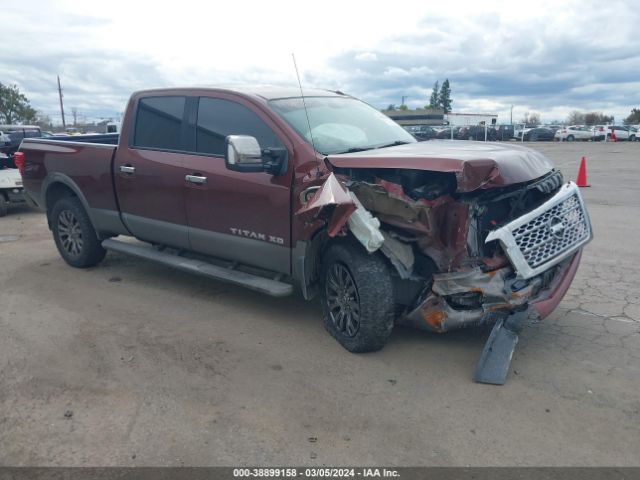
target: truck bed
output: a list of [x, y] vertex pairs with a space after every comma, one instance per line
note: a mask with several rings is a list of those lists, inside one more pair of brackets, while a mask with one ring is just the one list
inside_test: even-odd
[[73, 191], [83, 202], [90, 216], [94, 221], [97, 230], [109, 230], [108, 225], [101, 225], [103, 219], [118, 216], [118, 208], [112, 179], [114, 154], [117, 148], [118, 134], [109, 134], [105, 135], [91, 135], [51, 138], [24, 139], [19, 150], [25, 154], [25, 166], [23, 175], [24, 187], [31, 200], [45, 210], [51, 195], [55, 194], [48, 186], [60, 182]]

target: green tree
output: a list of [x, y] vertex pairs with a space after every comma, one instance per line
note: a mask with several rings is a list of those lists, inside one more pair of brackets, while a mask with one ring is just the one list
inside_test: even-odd
[[439, 83], [437, 80], [434, 84], [429, 103], [428, 108], [435, 109], [437, 109], [441, 107], [439, 99]]
[[400, 110], [404, 111], [408, 110], [408, 106], [404, 104], [402, 104], [397, 108]]
[[0, 83], [0, 123], [10, 124], [19, 123], [30, 123], [36, 121], [36, 110], [31, 107], [28, 100], [25, 95], [21, 93], [16, 85], [12, 85], [6, 86]]
[[630, 125], [640, 124], [640, 109], [638, 108], [633, 108], [631, 111], [630, 115], [624, 120], [625, 124], [632, 124]]
[[451, 106], [453, 101], [451, 98], [451, 92], [449, 80], [446, 78], [441, 87], [440, 92], [438, 99], [440, 106], [443, 110], [445, 114], [451, 112]]
[[386, 107], [386, 111], [395, 111], [396, 109], [396, 108], [395, 104], [389, 104], [387, 108]]

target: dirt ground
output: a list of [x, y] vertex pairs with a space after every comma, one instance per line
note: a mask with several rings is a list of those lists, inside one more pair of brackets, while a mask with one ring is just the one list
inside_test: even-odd
[[299, 297], [276, 299], [110, 252], [102, 265], [82, 272], [67, 266], [59, 257], [42, 213], [23, 208], [0, 220], [0, 465], [8, 465], [440, 465], [640, 465], [640, 220], [640, 143], [551, 143], [531, 145], [552, 157], [568, 179], [575, 179], [581, 155], [587, 156], [590, 187], [583, 190], [595, 232], [569, 294], [550, 318], [522, 333], [506, 386], [476, 385], [470, 377], [489, 332], [472, 330], [439, 335], [398, 328], [384, 351], [363, 355], [348, 354], [323, 330], [318, 303], [307, 303]]

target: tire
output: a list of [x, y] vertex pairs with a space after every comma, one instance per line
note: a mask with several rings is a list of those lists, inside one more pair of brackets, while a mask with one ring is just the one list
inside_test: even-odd
[[532, 142], [538, 141], [538, 136], [537, 134], [533, 134], [532, 136], [531, 134], [530, 141], [534, 141]]
[[634, 141], [636, 140], [636, 136], [634, 135], [630, 135], [628, 139], [628, 141]]
[[63, 197], [55, 203], [50, 213], [52, 232], [58, 251], [68, 265], [78, 268], [86, 268], [94, 266], [103, 260], [107, 251], [102, 247], [88, 215], [77, 197]]
[[567, 141], [572, 142], [576, 139], [575, 138], [573, 135], [568, 135], [566, 139]]
[[379, 253], [369, 254], [358, 244], [346, 241], [332, 245], [324, 255], [321, 274], [321, 298], [325, 328], [346, 350], [356, 353], [375, 351], [381, 349], [390, 337], [393, 328], [395, 306], [393, 284], [389, 268]]

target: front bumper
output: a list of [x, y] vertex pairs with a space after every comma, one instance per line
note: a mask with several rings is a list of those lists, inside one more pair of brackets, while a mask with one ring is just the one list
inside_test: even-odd
[[486, 271], [478, 267], [456, 272], [434, 274], [431, 290], [416, 308], [402, 318], [400, 322], [439, 333], [464, 327], [489, 323], [512, 312], [528, 310], [528, 316], [535, 320], [545, 318], [555, 309], [564, 296], [575, 276], [581, 257], [583, 247], [593, 238], [590, 221], [578, 188], [574, 183], [570, 182], [561, 188], [552, 198], [528, 213], [489, 233], [485, 242], [499, 241], [510, 265], [496, 270]]
[[[581, 248], [570, 257], [548, 271], [527, 280], [517, 279], [511, 266], [488, 272], [484, 272], [478, 268], [466, 271], [434, 275], [434, 280], [431, 291], [419, 306], [403, 317], [399, 322], [413, 327], [440, 333], [461, 328], [492, 323], [506, 314], [516, 311], [527, 309], [530, 320], [541, 320], [548, 316], [558, 305], [566, 293], [576, 273], [582, 254]], [[475, 307], [461, 308], [452, 304], [452, 300], [458, 295], [477, 294], [481, 304]]]

